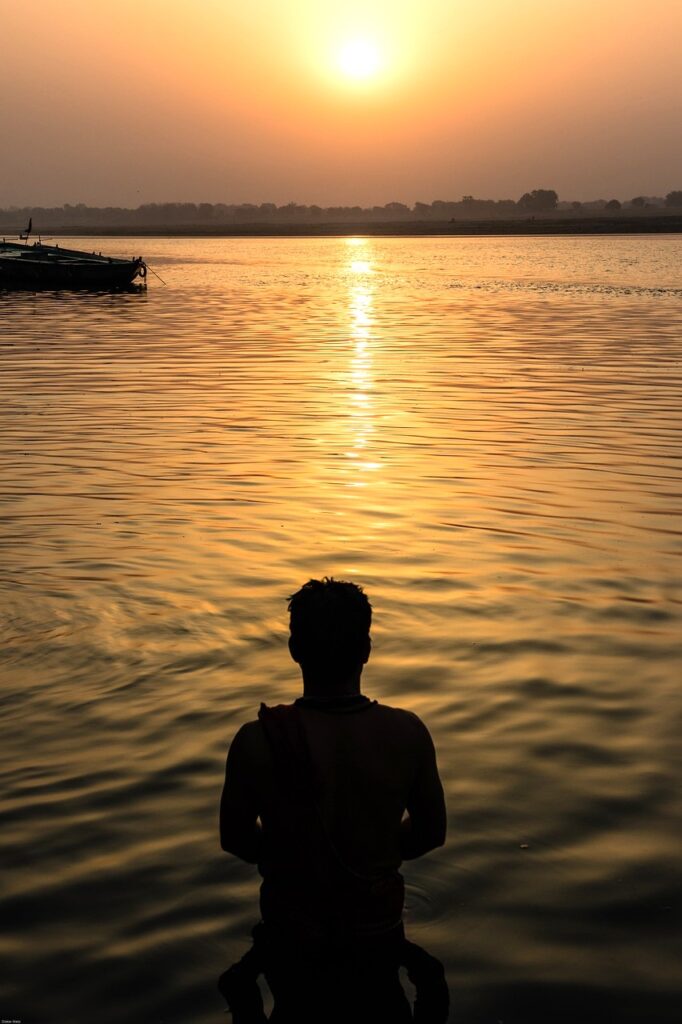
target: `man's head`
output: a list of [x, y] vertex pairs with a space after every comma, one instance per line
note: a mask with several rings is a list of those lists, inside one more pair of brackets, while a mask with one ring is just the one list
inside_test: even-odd
[[326, 577], [321, 580], [311, 579], [289, 599], [290, 629], [289, 649], [294, 660], [300, 664], [305, 676], [327, 679], [332, 685], [360, 672], [370, 653], [371, 606], [360, 586]]

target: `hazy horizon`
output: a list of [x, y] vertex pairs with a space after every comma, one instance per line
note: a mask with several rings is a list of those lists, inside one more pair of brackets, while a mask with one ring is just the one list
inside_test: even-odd
[[[0, 128], [7, 142], [0, 185], [0, 207], [74, 204], [128, 206], [168, 201], [372, 206], [474, 195], [516, 199], [529, 188], [552, 188], [572, 200], [664, 194], [679, 187], [682, 162], [682, 68], [677, 52], [682, 26], [682, 6], [656, 0], [646, 5], [608, 0], [596, 8], [585, 0], [565, 0], [550, 7], [536, 0], [451, 4], [438, 0], [420, 3], [348, 2], [341, 13], [332, 5], [295, 0], [286, 5], [254, 0], [245, 11], [207, 0], [196, 10], [183, 0], [150, 0], [142, 6], [127, 0], [107, 9], [77, 0], [0, 0], [6, 78], [13, 92], [0, 113]], [[369, 61], [349, 63], [344, 45], [372, 46]]]
[[[258, 209], [269, 207], [282, 211], [292, 204], [307, 209], [318, 209], [323, 212], [332, 209], [360, 209], [366, 212], [400, 206], [407, 212], [414, 212], [417, 207], [437, 205], [464, 207], [468, 201], [474, 208], [492, 204], [504, 209], [509, 203], [520, 207], [523, 197], [518, 195], [483, 196], [474, 193], [473, 195], [432, 197], [419, 199], [399, 197], [363, 206], [359, 204], [306, 202], [304, 198], [298, 202], [275, 204], [266, 197], [240, 203], [227, 198], [210, 203], [202, 199], [195, 200], [177, 196], [171, 199], [150, 198], [147, 202], [130, 205], [105, 202], [94, 204], [67, 201], [50, 204], [30, 203], [0, 205], [0, 211], [42, 209], [56, 210], [69, 208], [75, 210], [82, 208], [94, 211], [119, 210], [130, 210], [134, 212], [150, 207], [183, 207], [188, 206], [233, 209], [251, 206]], [[667, 193], [662, 195], [648, 194], [640, 191], [628, 196], [619, 196], [607, 191], [604, 195], [588, 197], [579, 202], [585, 210], [616, 199], [626, 207], [634, 200], [643, 200], [653, 208], [666, 206]], [[556, 209], [566, 208], [577, 202], [572, 196], [558, 196]], [[524, 194], [534, 191], [545, 191], [545, 189], [527, 189]], [[672, 194], [679, 194], [682, 190], [671, 189]], [[680, 171], [678, 185], [682, 182], [682, 170]]]

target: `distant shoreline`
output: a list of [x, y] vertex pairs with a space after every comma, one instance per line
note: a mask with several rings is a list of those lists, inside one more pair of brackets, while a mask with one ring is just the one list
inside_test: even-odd
[[[522, 236], [563, 235], [588, 235], [682, 233], [682, 214], [647, 217], [622, 217], [550, 218], [544, 217], [521, 219], [424, 222], [266, 224], [133, 226], [81, 226], [65, 225], [57, 227], [36, 228], [36, 235], [41, 233], [46, 237], [64, 236], [159, 237], [341, 237], [366, 236], [377, 237], [518, 235]], [[0, 227], [0, 235], [10, 238], [16, 235], [16, 227]]]

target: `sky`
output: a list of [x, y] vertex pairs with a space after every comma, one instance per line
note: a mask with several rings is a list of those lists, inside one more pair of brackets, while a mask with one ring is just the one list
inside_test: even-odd
[[555, 188], [562, 199], [629, 198], [682, 188], [682, 0], [335, 0], [115, 0], [0, 0], [4, 82], [0, 102], [0, 207], [73, 203], [134, 206], [147, 202], [263, 202], [366, 206], [462, 197], [514, 198], [533, 188]]

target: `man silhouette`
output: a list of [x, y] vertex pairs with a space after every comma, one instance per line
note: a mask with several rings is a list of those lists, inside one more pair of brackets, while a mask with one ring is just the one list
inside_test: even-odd
[[418, 857], [444, 843], [446, 827], [445, 804], [430, 733], [414, 713], [381, 704], [360, 693], [361, 674], [370, 654], [371, 606], [361, 587], [328, 578], [308, 581], [290, 600], [290, 653], [302, 670], [303, 694], [292, 705], [262, 706], [257, 720], [242, 726], [230, 745], [220, 809], [221, 848], [258, 867], [263, 879], [260, 901], [262, 922], [255, 931], [258, 970], [263, 968], [276, 1002], [271, 1021], [385, 1020], [391, 1024], [413, 1018], [398, 978], [398, 966], [409, 961], [402, 923], [404, 884], [399, 870], [402, 860]]

